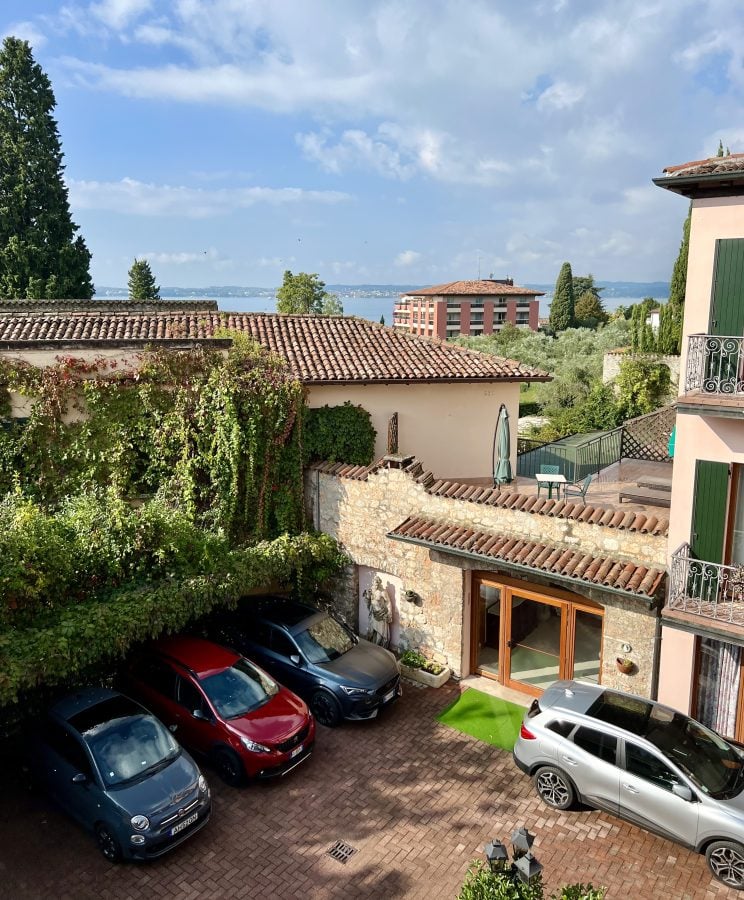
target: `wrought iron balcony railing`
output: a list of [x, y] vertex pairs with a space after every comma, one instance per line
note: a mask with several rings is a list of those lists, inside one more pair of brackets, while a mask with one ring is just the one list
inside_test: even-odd
[[686, 542], [673, 553], [667, 607], [723, 622], [744, 625], [744, 565], [723, 565], [700, 560], [694, 557], [689, 546]]
[[688, 337], [688, 350], [685, 383], [685, 392], [699, 391], [703, 393], [726, 395], [744, 395], [744, 338], [737, 336], [723, 336], [699, 334]]

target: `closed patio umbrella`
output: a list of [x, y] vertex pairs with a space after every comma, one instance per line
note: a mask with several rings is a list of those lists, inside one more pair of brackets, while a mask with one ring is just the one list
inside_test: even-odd
[[494, 435], [493, 454], [493, 474], [494, 484], [509, 484], [513, 479], [510, 458], [510, 439], [509, 416], [506, 406], [502, 403], [500, 410]]

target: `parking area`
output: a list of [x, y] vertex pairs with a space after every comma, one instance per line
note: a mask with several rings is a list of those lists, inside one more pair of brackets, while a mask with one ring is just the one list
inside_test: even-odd
[[[3, 766], [0, 826], [0, 893], [9, 898], [166, 898], [272, 898], [409, 898], [423, 900], [455, 897], [468, 866], [491, 837], [507, 840], [515, 827], [524, 824], [537, 835], [534, 851], [542, 864], [548, 889], [569, 881], [590, 881], [608, 886], [608, 898], [712, 898], [740, 896], [711, 880], [703, 858], [597, 811], [554, 812], [538, 801], [528, 779], [515, 768], [509, 754], [436, 723], [435, 716], [460, 690], [451, 684], [437, 691], [406, 685], [404, 696], [375, 722], [347, 724], [334, 730], [319, 728], [315, 757], [282, 781], [239, 789], [227, 788], [206, 768], [214, 794], [214, 817], [204, 831], [163, 859], [150, 864], [113, 867], [99, 856], [92, 839], [40, 796], [26, 790], [9, 766]], [[345, 865], [331, 858], [326, 852], [338, 840], [356, 850]]]

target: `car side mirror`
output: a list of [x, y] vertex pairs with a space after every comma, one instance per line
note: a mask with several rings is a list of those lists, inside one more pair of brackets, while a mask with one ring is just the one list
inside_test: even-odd
[[687, 785], [681, 784], [674, 784], [672, 787], [672, 793], [675, 795], [688, 802], [692, 802], [695, 798], [695, 797], [692, 791]]
[[209, 716], [201, 709], [195, 709], [192, 713], [193, 717], [198, 720], [203, 721], [210, 721]]
[[301, 665], [301, 657], [297, 654], [292, 654], [289, 658], [292, 663], [297, 666]]
[[86, 784], [89, 780], [87, 775], [81, 772], [79, 772], [72, 777], [71, 781], [75, 784]]

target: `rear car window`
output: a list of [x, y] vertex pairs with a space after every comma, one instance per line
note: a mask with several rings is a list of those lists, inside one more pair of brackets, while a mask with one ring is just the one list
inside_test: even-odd
[[547, 729], [556, 733], [565, 738], [567, 738], [571, 732], [575, 727], [575, 723], [562, 720], [552, 720], [546, 727]]
[[574, 744], [586, 752], [606, 762], [615, 764], [616, 760], [617, 746], [617, 740], [614, 736], [586, 727], [581, 727], [577, 729], [573, 739]]

